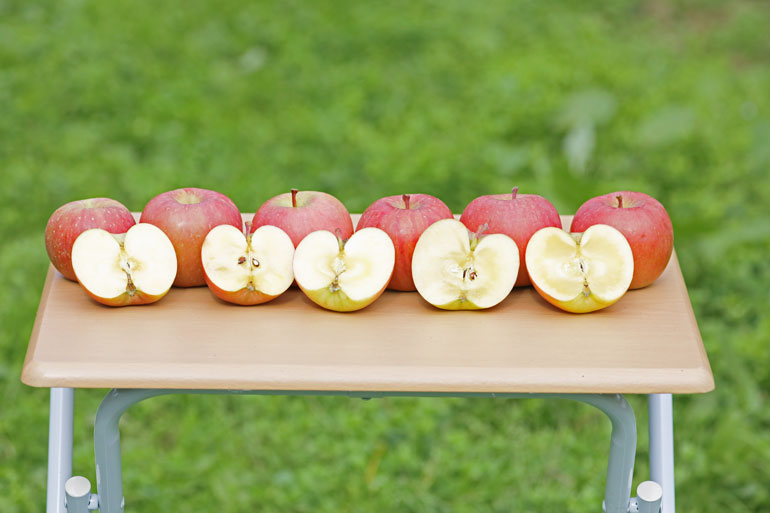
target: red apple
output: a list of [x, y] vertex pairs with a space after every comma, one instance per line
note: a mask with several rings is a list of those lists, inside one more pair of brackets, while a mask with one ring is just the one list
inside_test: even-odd
[[530, 194], [518, 194], [518, 187], [514, 187], [511, 194], [502, 194], [481, 196], [475, 199], [466, 207], [461, 216], [460, 221], [472, 232], [476, 233], [486, 223], [488, 228], [483, 233], [488, 234], [500, 233], [507, 235], [513, 239], [518, 247], [520, 266], [515, 286], [525, 286], [531, 284], [526, 266], [525, 257], [526, 248], [529, 240], [534, 233], [545, 227], [563, 228], [557, 209], [548, 200], [541, 196]]
[[313, 231], [326, 230], [335, 233], [338, 229], [342, 238], [347, 239], [353, 234], [352, 220], [349, 213], [345, 207], [337, 198], [324, 192], [308, 191], [299, 191], [293, 188], [290, 193], [280, 194], [266, 201], [256, 212], [252, 221], [252, 232], [264, 225], [272, 225], [280, 228], [288, 234], [296, 248], [303, 238]]
[[635, 289], [647, 286], [660, 276], [666, 267], [673, 251], [673, 227], [669, 216], [662, 204], [650, 196], [641, 192], [619, 191], [592, 198], [581, 205], [575, 214], [570, 231], [575, 232], [582, 232], [594, 224], [607, 224], [619, 230], [627, 239], [631, 247], [634, 259], [634, 273], [630, 288]]
[[239, 209], [233, 201], [223, 194], [210, 190], [195, 188], [184, 188], [163, 193], [155, 197], [147, 203], [141, 215], [140, 222], [153, 224], [161, 229], [170, 239], [176, 252], [178, 268], [173, 286], [188, 287], [206, 285], [201, 260], [201, 250], [204, 239], [211, 229], [219, 225], [226, 224], [231, 225], [241, 230], [243, 223]]
[[72, 247], [78, 236], [86, 230], [94, 228], [101, 228], [112, 234], [125, 233], [136, 222], [130, 211], [123, 205], [115, 200], [107, 198], [91, 198], [67, 203], [56, 210], [49, 219], [45, 231], [45, 245], [50, 260], [56, 269], [67, 279], [77, 281], [72, 265], [71, 257]]
[[416, 291], [412, 275], [412, 257], [416, 243], [424, 231], [435, 222], [442, 219], [449, 219], [453, 217], [451, 211], [444, 202], [434, 196], [423, 194], [405, 194], [401, 196], [392, 196], [381, 198], [370, 205], [363, 213], [357, 225], [356, 231], [368, 227], [380, 228], [388, 234], [394, 243], [396, 253], [395, 260], [395, 270], [387, 288], [402, 291]]

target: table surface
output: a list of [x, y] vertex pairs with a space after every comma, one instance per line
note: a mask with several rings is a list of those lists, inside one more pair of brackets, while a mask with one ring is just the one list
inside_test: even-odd
[[618, 303], [602, 311], [581, 315], [563, 313], [542, 300], [531, 287], [515, 289], [505, 301], [490, 310], [449, 312], [431, 307], [418, 294], [387, 291], [368, 308], [352, 313], [334, 313], [316, 306], [294, 287], [272, 302], [252, 307], [232, 306], [215, 298], [205, 287], [172, 290], [160, 302], [139, 307], [109, 308], [92, 301], [76, 283], [66, 280], [50, 266], [22, 372], [22, 382], [35, 387], [220, 389], [310, 391], [374, 391], [471, 393], [510, 392], [599, 393], [700, 393], [714, 389], [713, 378], [675, 253], [663, 275], [648, 288], [628, 292]]

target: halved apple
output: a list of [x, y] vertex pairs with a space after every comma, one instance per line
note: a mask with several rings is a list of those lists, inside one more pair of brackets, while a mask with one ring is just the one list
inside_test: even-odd
[[412, 262], [412, 274], [418, 292], [429, 303], [441, 309], [452, 310], [489, 308], [503, 301], [511, 291], [517, 278], [519, 267], [519, 253], [517, 245], [509, 236], [502, 234], [485, 235], [471, 232], [459, 220], [445, 219], [436, 222], [425, 230], [416, 244]]
[[382, 294], [392, 275], [395, 261], [395, 247], [389, 236], [381, 229], [370, 227], [355, 232], [347, 241], [343, 241], [340, 235], [323, 230], [310, 233], [297, 246], [294, 258], [294, 274], [297, 284], [312, 301], [326, 309], [342, 312], [354, 311], [368, 306]]
[[177, 259], [171, 240], [155, 225], [140, 223], [133, 226], [124, 234], [114, 235], [102, 229], [90, 229], [80, 234], [73, 244], [72, 253], [72, 263], [74, 272], [79, 282], [90, 296], [98, 302], [110, 306], [122, 306], [146, 304], [157, 301], [165, 295], [171, 287], [176, 275]]
[[247, 234], [251, 226], [247, 226], [245, 233], [230, 225], [218, 225], [208, 233], [202, 245], [201, 256], [205, 281], [214, 295], [227, 302], [242, 305], [254, 305], [270, 301], [287, 290], [294, 280], [292, 267], [294, 252], [294, 247], [288, 235], [282, 229], [269, 225], [260, 226], [253, 234]]
[[540, 295], [550, 303], [568, 312], [585, 313], [605, 308], [619, 300], [628, 289], [633, 276], [634, 266], [631, 247], [621, 232], [609, 225], [597, 224], [588, 228], [582, 233], [569, 233], [554, 227], [544, 228], [535, 233], [529, 241], [525, 256], [527, 268], [533, 285]]

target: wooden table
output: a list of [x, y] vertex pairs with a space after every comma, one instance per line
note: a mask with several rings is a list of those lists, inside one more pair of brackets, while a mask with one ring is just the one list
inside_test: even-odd
[[516, 289], [503, 303], [487, 311], [444, 312], [426, 304], [417, 293], [386, 292], [375, 303], [359, 312], [344, 314], [322, 310], [293, 288], [272, 302], [254, 307], [238, 307], [218, 301], [206, 288], [174, 289], [160, 302], [138, 308], [108, 308], [91, 301], [77, 285], [49, 268], [21, 379], [30, 386], [52, 388], [51, 437], [49, 448], [49, 512], [63, 511], [63, 484], [71, 474], [72, 389], [77, 388], [108, 388], [165, 391], [239, 390], [260, 393], [318, 393], [360, 395], [424, 395], [623, 394], [649, 394], [651, 442], [651, 447], [652, 479], [664, 485], [663, 512], [673, 513], [673, 448], [670, 393], [704, 393], [714, 388], [713, 378], [675, 254], [663, 275], [650, 287], [630, 292], [614, 306], [592, 314], [577, 315], [560, 312], [541, 299], [532, 288]]

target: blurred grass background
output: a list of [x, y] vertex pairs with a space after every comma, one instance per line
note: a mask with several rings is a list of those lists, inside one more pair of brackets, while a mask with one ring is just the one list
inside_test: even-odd
[[[513, 185], [548, 197], [562, 213], [572, 213], [588, 197], [620, 189], [642, 190], [662, 200], [674, 221], [677, 249], [718, 387], [711, 394], [674, 398], [678, 511], [770, 511], [770, 303], [769, 299], [770, 201], [770, 7], [766, 2], [697, 0], [631, 2], [443, 1], [122, 2], [0, 0], [0, 306], [0, 493], [6, 513], [44, 509], [48, 392], [21, 385], [19, 376], [47, 266], [42, 234], [49, 214], [66, 201], [97, 196], [114, 197], [136, 211], [157, 193], [183, 186], [207, 187], [228, 194], [246, 212], [293, 186], [331, 192], [355, 212], [382, 196], [412, 191], [438, 195], [457, 213], [477, 195], [509, 191]], [[123, 420], [124, 483], [129, 511], [236, 511], [353, 512], [600, 511], [609, 427], [601, 413], [575, 403], [538, 401], [228, 397], [157, 398], [135, 407]], [[74, 471], [94, 480], [91, 434], [94, 413], [104, 390], [77, 392]], [[645, 397], [631, 397], [639, 418], [640, 436], [634, 486], [648, 477]]]

